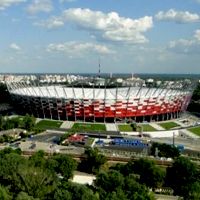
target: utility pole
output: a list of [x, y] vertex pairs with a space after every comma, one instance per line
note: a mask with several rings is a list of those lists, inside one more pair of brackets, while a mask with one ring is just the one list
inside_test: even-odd
[[157, 147], [155, 149], [155, 157], [158, 158], [158, 155], [159, 151]]
[[173, 131], [173, 147], [175, 147], [175, 133]]

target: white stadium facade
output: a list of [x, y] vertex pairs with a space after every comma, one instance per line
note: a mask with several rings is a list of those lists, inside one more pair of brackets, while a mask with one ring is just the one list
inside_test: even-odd
[[92, 86], [94, 87], [77, 86], [55, 85], [44, 85], [29, 84], [21, 82], [11, 83], [7, 83], [8, 89], [12, 97], [16, 109], [23, 114], [27, 113], [32, 114], [36, 117], [63, 120], [98, 122], [112, 122], [134, 120], [138, 122], [147, 121], [160, 121], [178, 118], [182, 112], [186, 110], [191, 98], [194, 87], [190, 84], [185, 84], [183, 81], [175, 84], [166, 84], [161, 87], [134, 86], [112, 87], [105, 86], [101, 87]]

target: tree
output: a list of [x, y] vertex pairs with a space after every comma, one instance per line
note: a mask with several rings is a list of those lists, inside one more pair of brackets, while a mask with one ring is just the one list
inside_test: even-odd
[[196, 101], [200, 100], [200, 84], [199, 82], [196, 88], [193, 93], [192, 99]]
[[174, 162], [172, 166], [167, 168], [166, 180], [166, 184], [171, 187], [174, 191], [174, 194], [177, 195], [183, 196], [186, 200], [190, 192], [193, 188], [193, 193], [195, 192], [194, 189], [199, 187], [199, 186], [195, 184], [198, 183], [200, 180], [198, 174], [197, 166], [188, 159], [183, 157], [178, 157]]
[[3, 136], [0, 136], [0, 143], [4, 143], [5, 141]]
[[4, 117], [2, 116], [0, 116], [0, 131], [3, 130], [3, 126], [5, 122], [4, 119]]
[[87, 200], [99, 200], [98, 195], [95, 195], [92, 190], [87, 187], [88, 186], [78, 184], [70, 183], [69, 182], [67, 190], [68, 188], [68, 190], [72, 195], [72, 200], [78, 200], [76, 199]]
[[129, 200], [153, 200], [154, 198], [154, 196], [149, 192], [148, 188], [143, 185], [139, 183], [138, 182], [136, 176], [133, 174], [131, 174], [125, 177], [124, 189], [127, 196]]
[[1, 150], [0, 151], [0, 160], [1, 162], [1, 158], [5, 158], [3, 157], [8, 154], [13, 153], [21, 155], [21, 149], [13, 149], [9, 147], [7, 147]]
[[56, 190], [54, 195], [54, 199], [59, 200], [94, 200], [99, 200], [98, 194], [97, 196], [91, 189], [84, 185], [77, 184], [69, 182], [67, 182], [64, 180], [62, 180], [61, 183]]
[[111, 192], [115, 191], [119, 188], [123, 188], [124, 180], [123, 175], [119, 172], [114, 170], [110, 170], [107, 172], [103, 172], [98, 174], [95, 181], [95, 186], [102, 188], [103, 190], [107, 192]]
[[72, 200], [72, 194], [64, 187], [58, 187], [58, 189], [57, 187], [54, 195], [54, 199], [59, 200]]
[[129, 126], [131, 126], [133, 131], [137, 131], [137, 124], [135, 123], [131, 123], [131, 125]]
[[46, 159], [44, 168], [54, 173], [55, 172], [55, 168], [56, 170], [59, 166], [59, 162], [51, 157], [50, 157]]
[[16, 174], [18, 178], [15, 184], [15, 187], [19, 190], [17, 191], [22, 191], [35, 198], [39, 198], [43, 199], [55, 191], [57, 184], [58, 179], [57, 178], [56, 174], [51, 173], [43, 168], [30, 166], [21, 166], [18, 170]]
[[135, 175], [131, 174], [127, 176], [123, 176], [120, 172], [114, 170], [110, 170], [107, 172], [102, 172], [98, 174], [94, 183], [99, 193], [100, 197], [100, 199], [113, 200], [113, 199], [117, 200], [121, 199], [122, 200], [153, 200], [154, 198], [150, 193], [147, 187], [137, 182], [137, 179]]
[[0, 156], [0, 177], [2, 181], [2, 179], [9, 180], [14, 180], [15, 177], [14, 177], [20, 165], [24, 165], [26, 163], [26, 159], [20, 155], [12, 152], [10, 153], [2, 154], [2, 156]]
[[162, 186], [162, 185], [164, 181], [165, 174], [164, 171], [157, 167], [153, 161], [145, 159], [141, 159], [134, 161], [130, 161], [127, 165], [127, 171], [129, 171], [129, 173], [134, 173], [139, 175], [139, 177], [140, 183], [144, 184], [148, 187], [155, 189]]
[[36, 152], [29, 158], [30, 163], [34, 166], [37, 167], [44, 167], [46, 162], [46, 160], [44, 156], [45, 156], [45, 152], [42, 150], [40, 150]]
[[86, 158], [82, 160], [82, 161], [79, 167], [81, 170], [89, 173], [98, 173], [101, 167], [101, 166], [105, 164], [107, 160], [105, 156], [99, 153], [99, 150], [96, 148], [92, 149], [94, 148], [89, 147], [87, 149], [86, 147], [85, 154]]
[[158, 155], [159, 157], [174, 158], [178, 157], [180, 156], [180, 152], [179, 152], [178, 148], [175, 147], [171, 145], [163, 143], [164, 144], [157, 143], [153, 143], [151, 147], [151, 155], [155, 156], [156, 147], [159, 150]]
[[24, 124], [24, 128], [29, 131], [32, 130], [35, 125], [36, 120], [35, 117], [31, 116], [27, 114], [26, 115], [23, 120]]
[[111, 170], [115, 170], [119, 172], [125, 176], [130, 175], [128, 174], [132, 173], [132, 170], [129, 170], [127, 164], [118, 163], [115, 165], [110, 167]]
[[73, 176], [73, 173], [77, 166], [77, 163], [71, 156], [62, 154], [57, 154], [52, 157], [52, 158], [60, 164], [58, 165], [55, 164], [55, 168], [54, 168], [56, 173], [61, 174], [59, 175], [63, 176], [63, 178], [67, 180]]
[[0, 200], [11, 200], [12, 198], [11, 194], [9, 193], [8, 189], [0, 185]]
[[9, 123], [13, 124], [14, 128], [16, 128], [20, 127], [21, 123], [22, 122], [18, 119], [20, 118], [14, 117], [16, 118], [12, 118], [8, 120], [9, 122]]
[[108, 194], [105, 198], [105, 200], [129, 200], [127, 197], [127, 196], [122, 189], [117, 189], [117, 190], [110, 193], [108, 193]]
[[186, 195], [185, 199], [192, 200], [199, 200], [200, 198], [200, 181], [193, 183], [190, 187], [190, 189], [188, 195]]
[[16, 200], [39, 200], [39, 198], [35, 198], [31, 196], [30, 196], [26, 193], [25, 192], [21, 192], [17, 195]]
[[11, 121], [13, 120], [5, 119], [5, 123], [3, 125], [3, 130], [6, 130], [15, 128], [15, 124]]
[[2, 83], [0, 83], [0, 103], [9, 103], [10, 101], [10, 95], [7, 89], [7, 88], [6, 84]]
[[1, 182], [4, 186], [9, 187], [10, 191], [16, 194], [19, 192], [19, 187], [17, 186], [19, 181], [19, 178], [17, 174], [20, 166], [24, 166], [22, 167], [23, 169], [25, 165], [27, 160], [23, 157], [20, 155], [16, 153], [12, 153], [12, 152], [10, 153], [1, 153], [0, 160], [0, 178]]
[[198, 84], [195, 90], [194, 90], [192, 98], [190, 103], [188, 107], [188, 110], [191, 112], [199, 113], [200, 111], [200, 83], [198, 83]]
[[0, 179], [2, 183], [4, 186], [8, 186], [13, 194], [17, 194], [22, 191], [35, 198], [43, 198], [52, 192], [55, 188], [57, 183], [57, 179], [58, 179], [55, 173], [56, 172], [51, 172], [47, 170], [42, 166], [41, 165], [36, 167], [35, 163], [39, 163], [37, 162], [33, 162], [27, 159], [16, 153], [12, 153], [14, 152], [14, 150], [6, 149], [6, 150], [2, 151], [0, 155]]
[[13, 139], [14, 138], [8, 135], [4, 134], [0, 136], [0, 143], [9, 142], [11, 142]]
[[6, 130], [20, 127], [20, 122], [18, 118], [12, 118], [10, 119], [7, 117], [0, 116], [0, 130]]

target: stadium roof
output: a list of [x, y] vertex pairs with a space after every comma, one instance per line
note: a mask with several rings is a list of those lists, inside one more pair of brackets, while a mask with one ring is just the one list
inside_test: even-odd
[[43, 97], [55, 98], [74, 99], [105, 99], [112, 100], [116, 99], [121, 100], [126, 99], [143, 98], [141, 97], [149, 98], [153, 97], [152, 98], [160, 96], [160, 97], [165, 96], [171, 96], [188, 94], [188, 91], [175, 90], [167, 89], [152, 88], [138, 87], [133, 87], [111, 88], [105, 88], [107, 89], [101, 88], [78, 88], [59, 86], [41, 86], [39, 87], [33, 86], [32, 87], [28, 86], [26, 87], [13, 89], [10, 92], [14, 94], [29, 96], [38, 97], [38, 96]]

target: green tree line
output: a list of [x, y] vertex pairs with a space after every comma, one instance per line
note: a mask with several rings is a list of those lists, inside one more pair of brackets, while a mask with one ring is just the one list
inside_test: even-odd
[[10, 95], [5, 84], [1, 83], [0, 84], [0, 103], [9, 103], [10, 101]]
[[188, 107], [188, 111], [198, 113], [200, 112], [200, 84], [199, 82], [193, 93], [193, 95], [190, 103]]
[[[18, 128], [27, 130], [29, 132], [34, 130], [36, 120], [35, 117], [31, 116], [27, 114], [26, 116], [22, 117], [9, 118], [6, 116], [0, 116], [0, 131], [3, 131]], [[16, 139], [16, 138], [11, 137], [13, 136], [6, 134], [4, 134], [0, 136], [0, 143], [9, 142], [10, 142]], [[26, 137], [29, 135], [26, 133], [22, 132], [19, 134], [21, 137], [22, 138]]]
[[[107, 164], [105, 157], [99, 153], [97, 149], [88, 148], [85, 152], [85, 158], [78, 164], [70, 155], [58, 154], [52, 155], [47, 157], [43, 151], [38, 151], [28, 158], [22, 157], [20, 149], [14, 150], [7, 148], [0, 151], [0, 199], [29, 200], [44, 200], [48, 199], [63, 200], [144, 200], [153, 200], [155, 199], [153, 191], [159, 188], [165, 187], [169, 187], [173, 190], [174, 194], [182, 197], [186, 200], [200, 200], [200, 175], [199, 168], [187, 158], [181, 157], [176, 158], [171, 166], [166, 169], [157, 166], [152, 160], [140, 159], [135, 161], [131, 160], [126, 164], [118, 164], [105, 168]], [[82, 185], [74, 183], [71, 180], [75, 170], [86, 163], [84, 170], [88, 172], [97, 174], [93, 185]], [[86, 168], [91, 165], [89, 169]]]
[[5, 130], [16, 128], [21, 128], [29, 131], [33, 130], [33, 129], [35, 125], [36, 120], [34, 116], [31, 116], [27, 114], [23, 117], [19, 117], [9, 118], [6, 116], [0, 116], [0, 131]]

